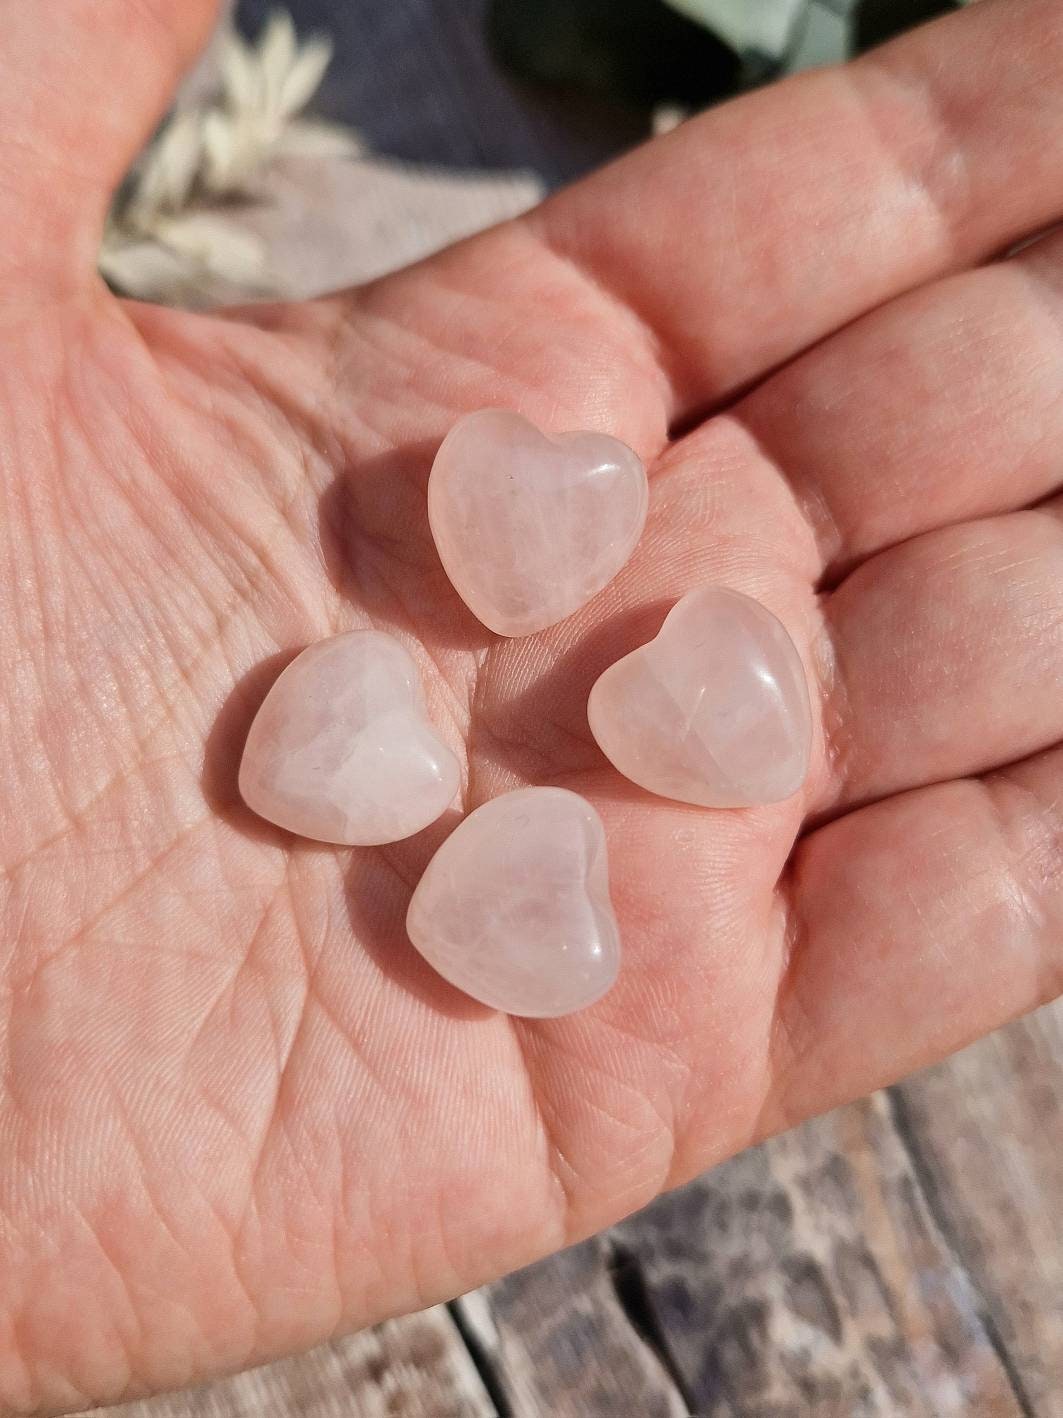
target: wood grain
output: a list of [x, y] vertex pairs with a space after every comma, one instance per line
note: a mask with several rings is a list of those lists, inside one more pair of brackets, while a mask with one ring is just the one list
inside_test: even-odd
[[883, 1415], [1020, 1414], [1010, 1379], [983, 1321], [981, 1300], [935, 1222], [906, 1146], [897, 1130], [889, 1095], [880, 1094], [794, 1131], [731, 1161], [618, 1229], [640, 1262], [656, 1313], [698, 1415]]
[[112, 1418], [314, 1418], [488, 1418], [497, 1413], [451, 1315], [443, 1305], [401, 1320], [387, 1322], [365, 1333], [325, 1345], [307, 1354], [186, 1392], [100, 1410]]
[[491, 1366], [500, 1409], [514, 1418], [535, 1418], [544, 1413], [556, 1418], [582, 1418], [602, 1414], [638, 1414], [640, 1418], [679, 1418], [690, 1411], [681, 1388], [662, 1353], [659, 1338], [640, 1328], [632, 1313], [653, 1322], [640, 1305], [633, 1305], [624, 1288], [632, 1278], [623, 1274], [626, 1259], [609, 1239], [599, 1239], [574, 1248], [480, 1290], [458, 1302], [469, 1332], [479, 1336], [483, 1357]]
[[895, 1114], [919, 1173], [922, 1189], [957, 1262], [981, 1300], [985, 1319], [1008, 1366], [1024, 1412], [1056, 1418], [1063, 1414], [1063, 1003], [1013, 1025], [894, 1091]]

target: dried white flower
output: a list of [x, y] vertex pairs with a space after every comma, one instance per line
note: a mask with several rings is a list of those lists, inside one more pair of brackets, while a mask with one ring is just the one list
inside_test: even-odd
[[265, 292], [270, 284], [265, 252], [259, 240], [217, 210], [228, 199], [259, 196], [263, 176], [279, 157], [349, 158], [359, 153], [359, 144], [349, 129], [298, 116], [316, 92], [331, 60], [332, 44], [320, 36], [300, 44], [290, 15], [279, 11], [270, 18], [256, 42], [249, 44], [234, 32], [226, 34], [220, 57], [220, 89], [198, 105], [175, 113], [140, 160], [108, 222], [100, 257], [100, 270], [113, 285], [140, 298], [183, 300], [219, 283], [249, 295]]

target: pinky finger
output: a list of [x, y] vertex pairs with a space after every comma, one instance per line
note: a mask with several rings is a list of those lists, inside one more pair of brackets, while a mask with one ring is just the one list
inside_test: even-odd
[[789, 882], [794, 921], [792, 953], [778, 1003], [774, 1095], [764, 1120], [766, 1132], [863, 1094], [935, 1061], [1063, 993], [1063, 746], [978, 779], [958, 780], [906, 793], [851, 813], [808, 835], [796, 850]]

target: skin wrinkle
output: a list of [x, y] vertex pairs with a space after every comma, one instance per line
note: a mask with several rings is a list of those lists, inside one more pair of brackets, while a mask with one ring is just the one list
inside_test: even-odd
[[[443, 691], [442, 697], [454, 740], [464, 744], [469, 734], [470, 710], [469, 701], [453, 683], [454, 677], [444, 669], [441, 659], [419, 640], [416, 634], [417, 610], [390, 581], [383, 571], [375, 582], [386, 589], [398, 612], [394, 619], [373, 615], [370, 619], [370, 626], [393, 634], [398, 625], [415, 643], [414, 656], [420, 660], [426, 659], [436, 674], [435, 685]], [[385, 567], [390, 559], [386, 551], [381, 554], [381, 562]], [[360, 554], [355, 560], [359, 566], [364, 566], [365, 558]], [[474, 666], [471, 677], [475, 686], [476, 671]], [[371, 539], [363, 545], [372, 545]]]
[[[277, 512], [278, 518], [297, 539], [287, 550], [287, 555], [270, 564], [267, 545], [254, 551], [266, 579], [261, 585], [249, 576], [249, 587], [252, 597], [259, 597], [264, 585], [270, 585], [289, 563], [298, 564], [306, 528], [295, 516], [295, 508], [301, 508], [316, 479], [311, 476], [311, 452], [299, 429], [283, 412], [283, 399], [278, 389], [276, 402], [257, 395], [256, 410], [266, 415], [270, 433], [260, 432], [254, 438], [247, 422], [252, 410], [245, 406], [247, 394], [255, 388], [246, 382], [246, 374], [238, 365], [232, 387], [233, 405], [222, 414], [218, 383], [197, 380], [197, 392], [206, 401], [208, 415], [224, 424], [230, 433], [247, 441], [249, 459], [257, 464], [268, 463], [278, 468], [289, 460], [277, 458], [276, 451], [283, 441], [290, 456], [301, 468], [301, 476], [283, 479], [285, 494]], [[183, 364], [173, 372], [182, 376], [167, 379], [167, 387], [180, 397], [191, 418], [197, 422], [203, 419], [203, 412], [182, 392], [191, 368]], [[191, 515], [198, 511], [203, 492], [199, 478], [188, 484], [183, 503]], [[250, 522], [244, 528], [229, 523], [237, 547], [246, 547]], [[255, 510], [274, 515], [272, 501], [262, 496], [255, 502]], [[225, 500], [213, 496], [213, 489], [208, 486], [214, 508], [221, 515], [227, 515]], [[328, 457], [319, 452], [315, 461], [325, 470], [332, 465]], [[164, 365], [156, 358], [155, 365], [161, 371]], [[244, 379], [243, 387], [238, 386], [235, 379]]]
[[98, 1253], [117, 1283], [125, 1301], [125, 1313], [121, 1319], [114, 1319], [112, 1327], [117, 1347], [122, 1353], [126, 1362], [125, 1372], [116, 1377], [117, 1392], [124, 1393], [131, 1389], [134, 1379], [132, 1355], [136, 1352], [138, 1344], [142, 1347], [145, 1336], [138, 1312], [138, 1306], [126, 1276], [118, 1260], [111, 1252], [104, 1238], [102, 1227], [94, 1225], [89, 1217], [82, 1210], [81, 1217]]
[[[190, 1248], [180, 1237], [168, 1218], [165, 1207], [151, 1193], [150, 1182], [154, 1169], [142, 1150], [138, 1138], [138, 1125], [127, 1109], [121, 1087], [112, 1079], [104, 1078], [110, 1089], [111, 1100], [119, 1115], [127, 1141], [138, 1163], [139, 1176], [153, 1207], [156, 1217], [176, 1250], [194, 1262], [200, 1257], [198, 1244]], [[131, 1376], [123, 1387], [123, 1391], [142, 1392], [153, 1386], [153, 1381], [148, 1374], [136, 1374], [131, 1365]], [[235, 1251], [230, 1252], [233, 1277], [244, 1290], [248, 1317], [252, 1332], [255, 1309], [253, 1297], [242, 1285], [238, 1273]], [[247, 1348], [238, 1358], [237, 1362], [245, 1364], [253, 1351], [249, 1340]], [[99, 1242], [99, 1228], [89, 1221], [90, 1229]], [[220, 1232], [224, 1236], [228, 1231], [223, 1225]], [[167, 1291], [169, 1303], [175, 1302]], [[227, 1328], [226, 1339], [231, 1336]]]
[[160, 866], [191, 837], [201, 824], [197, 824], [193, 827], [183, 829], [162, 856], [138, 873], [92, 917], [80, 927], [76, 935], [65, 941], [52, 953], [36, 961], [26, 983], [16, 978], [14, 985], [17, 990], [25, 983], [31, 985], [40, 972], [45, 969], [67, 951], [89, 943], [89, 939], [96, 928], [104, 923], [114, 910], [133, 895], [143, 883], [156, 874]]
[[153, 1169], [138, 1136], [138, 1129], [128, 1110], [121, 1087], [104, 1071], [97, 1075], [97, 1080], [107, 1091], [127, 1144], [136, 1162], [140, 1183], [152, 1204], [153, 1212], [162, 1228], [167, 1239], [179, 1252], [185, 1249], [171, 1222], [150, 1192], [150, 1180]]
[[[555, 1131], [533, 1084], [532, 1091], [542, 1138], [559, 1199], [564, 1203], [563, 1245], [571, 1245], [586, 1236], [586, 1224], [581, 1222], [573, 1201], [579, 1184], [594, 1186], [590, 1178], [583, 1179], [556, 1138]], [[633, 1210], [666, 1185], [674, 1175], [677, 1162], [677, 1138], [674, 1109], [671, 1117], [666, 1117], [650, 1099], [633, 1084], [628, 1091], [655, 1114], [660, 1125], [659, 1136], [667, 1139], [667, 1158], [655, 1167], [652, 1179], [644, 1179], [637, 1192], [638, 1197], [625, 1208]], [[552, 1068], [565, 1056], [564, 1045], [551, 1027], [513, 1019], [509, 1021], [529, 1079], [534, 1080], [537, 1071], [536, 1062], [543, 1048], [549, 1048]], [[676, 1055], [679, 1076], [672, 1089], [681, 1097], [690, 1079], [689, 1070]], [[644, 1047], [646, 1041], [633, 1031], [631, 1041]], [[610, 1113], [605, 1119], [612, 1124], [622, 1120]]]
[[[297, 1164], [300, 1174], [300, 1195], [307, 1194], [313, 1195], [321, 1215], [333, 1223], [333, 1216], [317, 1193], [322, 1181], [321, 1169], [311, 1164], [304, 1147], [288, 1136], [291, 1130], [291, 1122], [286, 1109], [276, 1106], [270, 1120], [270, 1135], [280, 1135], [285, 1139], [288, 1149], [288, 1157]], [[241, 1253], [245, 1248], [244, 1237], [253, 1214], [262, 1226], [260, 1195], [253, 1185], [248, 1188], [244, 1205], [234, 1231], [234, 1252]], [[258, 1178], [269, 1141], [263, 1138], [263, 1145], [257, 1156], [252, 1176]], [[300, 1027], [311, 1002], [311, 991], [308, 987], [303, 1009], [300, 1013]], [[329, 1251], [335, 1260], [337, 1253], [334, 1239]], [[337, 1294], [339, 1289], [339, 1269], [337, 1265], [335, 1275]], [[286, 1075], [290, 1076], [286, 1059]]]
[[[139, 1175], [156, 1218], [177, 1254], [182, 1255], [195, 1265], [198, 1258], [198, 1245], [191, 1249], [175, 1231], [164, 1207], [150, 1191], [149, 1179], [153, 1170], [137, 1142], [137, 1128], [126, 1109], [120, 1090], [112, 1081], [111, 1085], [112, 1101], [118, 1110], [129, 1145], [139, 1164]], [[129, 1355], [129, 1372], [112, 1401], [118, 1401], [126, 1395], [133, 1397], [150, 1387], [150, 1381], [145, 1374], [138, 1374], [132, 1356], [133, 1350], [125, 1336], [119, 1341]], [[125, 1279], [102, 1240], [101, 1225], [95, 1224], [86, 1216], [86, 1222], [101, 1252], [119, 1275], [128, 1296], [133, 1319], [137, 1320], [137, 1308]], [[253, 1297], [246, 1292], [249, 1329], [254, 1334], [254, 1321], [255, 1307]], [[237, 1363], [247, 1363], [251, 1348], [251, 1339], [239, 1359]], [[240, 1286], [240, 1277], [235, 1266], [235, 1256], [231, 1254], [232, 1268], [231, 1274]], [[186, 1370], [176, 1380], [178, 1384], [187, 1382], [194, 1371]], [[224, 1341], [231, 1341], [231, 1326], [226, 1326]], [[200, 1328], [200, 1338], [210, 1343], [210, 1336]], [[169, 1306], [174, 1304], [174, 1296], [167, 1290], [166, 1295]], [[197, 1328], [193, 1314], [189, 1313], [194, 1333]]]
[[[523, 409], [541, 400], [541, 357], [537, 357], [532, 380], [502, 376], [504, 348], [524, 326], [508, 314], [508, 295], [512, 285], [505, 278], [505, 262], [526, 268], [525, 233], [519, 221], [497, 229], [498, 244], [505, 248], [504, 259], [492, 263], [490, 293], [484, 291], [487, 273], [477, 270], [457, 281], [451, 272], [462, 250], [475, 251], [475, 241], [424, 264], [422, 282], [425, 312], [414, 329], [408, 327], [408, 308], [397, 302], [387, 283], [378, 283], [361, 292], [357, 310], [384, 339], [376, 352], [387, 364], [395, 361], [394, 341], [413, 342], [416, 358], [402, 362], [395, 374], [433, 366], [433, 356], [443, 356], [437, 370], [447, 369], [447, 378], [430, 405], [446, 416], [439, 421], [443, 429], [464, 410], [464, 399], [452, 396], [456, 386], [465, 386], [471, 376], [487, 375], [495, 392], [490, 402]], [[538, 280], [538, 297], [546, 307], [557, 306], [558, 325], [586, 344], [586, 330], [594, 324], [587, 307], [600, 304], [589, 281], [574, 268], [555, 266], [567, 275], [563, 301], [545, 272]], [[616, 311], [595, 342], [635, 372], [641, 373], [638, 363], [632, 363], [625, 332], [612, 333]], [[470, 350], [467, 332], [480, 326], [491, 329], [493, 337], [481, 355]], [[545, 424], [555, 424], [563, 415], [556, 406], [542, 410]], [[520, 241], [522, 260], [514, 264], [507, 248], [515, 239]], [[565, 355], [564, 341], [556, 341], [555, 354]], [[504, 312], [505, 318], [501, 336], [494, 328]], [[545, 256], [547, 248], [537, 241], [528, 255], [538, 247]], [[472, 320], [466, 307], [471, 303], [476, 308]], [[379, 297], [382, 289], [390, 290], [387, 301]], [[573, 358], [568, 360], [574, 372], [580, 369]], [[439, 394], [445, 390], [451, 393], [440, 403]], [[523, 347], [518, 343], [513, 349], [523, 357]], [[440, 328], [440, 306], [445, 307]], [[556, 264], [562, 259], [551, 252]], [[364, 324], [358, 338], [364, 338]]]
[[824, 603], [821, 610], [822, 633], [817, 643], [825, 647], [825, 654], [817, 655], [817, 660], [823, 672], [818, 682], [822, 688], [818, 720], [823, 728], [828, 778], [833, 791], [824, 793], [824, 804], [817, 807], [808, 820], [806, 830], [815, 830], [831, 821], [832, 816], [846, 809], [839, 807], [832, 809], [829, 802], [839, 799], [841, 786], [851, 778], [851, 768], [856, 748], [852, 726], [851, 699], [844, 659], [839, 652], [838, 637], [832, 632], [828, 604]]
[[[43, 610], [47, 603], [42, 575], [38, 560], [39, 553], [37, 549], [38, 539], [34, 534], [35, 524], [30, 488], [27, 481], [19, 479], [16, 483], [17, 510], [21, 512], [23, 520], [30, 530], [30, 535], [28, 539], [30, 553], [29, 570], [34, 582], [35, 604]], [[26, 637], [30, 644], [39, 644], [43, 637]], [[13, 598], [17, 607], [23, 597], [17, 595]], [[39, 538], [41, 546], [47, 544], [44, 538]], [[11, 564], [19, 565], [12, 554]], [[16, 525], [14, 517], [11, 526]]]
[[[278, 1051], [278, 1064], [274, 1094], [274, 1104], [254, 1152], [248, 1191], [249, 1197], [254, 1195], [271, 1135], [275, 1129], [283, 1101], [290, 1087], [290, 1068], [291, 1062], [305, 1033], [309, 1011], [315, 1004], [335, 1026], [335, 1021], [315, 991], [315, 974], [310, 962], [311, 957], [302, 937], [297, 931], [305, 965], [305, 984], [297, 1019], [287, 1044]], [[344, 1037], [343, 1030], [338, 1030], [340, 1037]]]
[[[188, 688], [199, 663], [223, 638], [228, 625], [254, 597], [253, 588], [250, 595], [246, 590], [234, 588], [233, 600], [219, 610], [216, 600], [204, 591], [200, 596], [200, 603], [210, 618], [210, 623], [201, 637], [199, 647], [193, 646], [189, 664], [189, 649], [178, 641], [171, 642], [169, 666], [178, 677], [179, 685]], [[168, 689], [164, 692], [161, 682], [157, 682], [156, 688], [163, 707], [157, 720], [138, 745], [141, 749], [167, 721], [172, 723], [177, 694]], [[91, 581], [91, 573], [82, 555], [74, 549], [76, 542], [71, 547], [78, 567]], [[151, 643], [151, 632], [156, 623], [142, 621], [146, 642]], [[108, 593], [122, 586], [122, 577], [117, 577], [109, 584]], [[152, 531], [150, 524], [145, 522], [146, 529]], [[121, 683], [121, 677], [116, 675], [116, 682]], [[131, 722], [136, 713], [130, 712]]]
[[[209, 597], [204, 599], [203, 605], [211, 609], [216, 618], [213, 629], [216, 635], [223, 633], [227, 621], [241, 610], [244, 601], [248, 598], [246, 593], [237, 592], [237, 598], [231, 610], [220, 614], [213, 606]], [[176, 702], [178, 690], [165, 698], [163, 711], [157, 724], [153, 725], [146, 737], [150, 739], [168, 718], [172, 717], [172, 706]], [[180, 670], [184, 656], [180, 655], [175, 648], [173, 663], [175, 669]], [[102, 798], [109, 789], [109, 784], [105, 784], [97, 796]], [[77, 814], [68, 812], [68, 817], [71, 822], [75, 821]], [[204, 650], [208, 651], [214, 646], [204, 643]], [[119, 775], [128, 769], [118, 769]], [[83, 807], [79, 811], [84, 812], [88, 809]], [[143, 745], [137, 744], [142, 751]]]
[[[203, 597], [203, 605], [213, 615], [213, 622], [202, 638], [200, 649], [194, 651], [190, 664], [187, 663], [187, 651], [183, 654], [174, 645], [171, 663], [172, 667], [187, 687], [191, 684], [200, 662], [214, 647], [215, 641], [222, 641], [229, 624], [244, 606], [245, 598], [238, 590], [232, 603], [220, 611], [212, 605], [209, 597]], [[142, 752], [147, 743], [165, 723], [173, 721], [173, 711], [177, 696], [168, 691], [163, 695], [160, 685], [159, 693], [164, 707], [157, 721], [137, 746]]]
[[516, 229], [523, 229], [536, 243], [540, 251], [550, 256], [569, 275], [574, 277], [582, 295], [590, 294], [598, 299], [603, 325], [618, 324], [617, 348], [629, 349], [629, 341], [619, 333], [619, 325], [626, 325], [635, 343], [643, 352], [644, 360], [632, 360], [633, 367], [645, 362], [658, 389], [661, 408], [665, 415], [657, 447], [647, 451], [647, 465], [659, 458], [668, 444], [667, 429], [671, 424], [677, 400], [668, 366], [667, 350], [659, 332], [630, 301], [610, 288], [599, 274], [571, 254], [562, 250], [552, 241], [545, 208], [541, 206], [517, 221]]
[[[600, 763], [601, 755], [589, 731], [581, 733], [567, 726], [554, 716], [543, 715], [527, 735], [496, 731], [477, 717], [475, 703], [468, 733], [470, 761], [512, 758], [519, 753], [523, 778], [532, 781], [548, 771], [552, 781], [562, 783], [585, 774]], [[572, 745], [577, 760], [574, 764], [561, 766], [549, 755], [541, 742], [548, 738], [554, 751], [561, 745]], [[485, 799], [473, 794], [471, 777], [468, 800], [471, 807], [480, 806]], [[491, 668], [487, 665], [485, 671], [488, 676]]]
[[539, 1149], [544, 1159], [552, 1195], [554, 1211], [558, 1218], [557, 1229], [558, 1240], [548, 1243], [559, 1248], [571, 1244], [579, 1232], [573, 1221], [577, 1211], [576, 1191], [579, 1179], [578, 1171], [569, 1161], [557, 1130], [550, 1117], [548, 1107], [534, 1084], [534, 1059], [521, 1022], [513, 1019], [510, 1023], [513, 1040], [520, 1055], [524, 1074], [529, 1081], [530, 1098], [534, 1111]]
[[[232, 1371], [253, 1363], [253, 1356], [259, 1347], [261, 1338], [259, 1327], [259, 1307], [256, 1301], [254, 1281], [246, 1276], [241, 1264], [242, 1249], [239, 1243], [239, 1232], [233, 1228], [230, 1218], [223, 1217], [216, 1205], [205, 1192], [201, 1192], [200, 1198], [216, 1223], [216, 1233], [219, 1246], [228, 1251], [229, 1262], [237, 1288], [247, 1301], [247, 1310], [249, 1337], [242, 1358], [229, 1359], [228, 1368]], [[186, 1383], [194, 1376], [194, 1370], [190, 1370], [186, 1378]], [[194, 1328], [196, 1318], [189, 1311], [189, 1317]], [[145, 1383], [144, 1390], [149, 1389], [152, 1385]]]
[[[464, 737], [464, 726], [468, 717], [468, 707], [452, 683], [452, 676], [444, 672], [441, 662], [434, 658], [427, 646], [418, 643], [417, 650], [427, 655], [438, 676], [437, 684], [446, 691], [445, 700], [456, 736]], [[416, 619], [414, 612], [399, 591], [391, 586], [385, 573], [379, 575], [380, 584], [386, 586], [399, 608], [405, 629], [413, 635]], [[337, 612], [330, 628], [334, 633], [347, 627], [345, 616]], [[382, 565], [386, 568], [391, 558], [390, 547], [382, 546], [378, 552]], [[379, 617], [371, 617], [373, 628], [394, 629], [391, 621], [380, 622]], [[291, 509], [295, 504], [299, 493], [293, 490], [287, 506]], [[360, 555], [353, 560], [358, 568], [364, 567], [364, 557]], [[344, 462], [337, 449], [332, 449], [334, 462]], [[374, 539], [368, 537], [363, 545], [374, 548]], [[310, 485], [312, 480], [304, 477], [303, 484]], [[320, 426], [315, 422], [315, 436]], [[305, 414], [300, 420], [301, 426], [305, 421]]]
[[[1036, 853], [1038, 869], [1038, 885], [1042, 887], [1053, 886], [1063, 877], [1063, 794], [1056, 793], [1047, 803], [1042, 803], [1032, 794], [1028, 795], [1039, 809], [1039, 817], [1047, 821], [1050, 829], [1027, 855], [1032, 858]], [[1037, 816], [1032, 824], [1037, 827]]]
[[[650, 468], [651, 487], [657, 496], [661, 496], [661, 484], [666, 477], [678, 478], [687, 462], [698, 463], [707, 461], [700, 445], [716, 426], [723, 425], [725, 437], [737, 431], [743, 459], [742, 472], [748, 479], [750, 466], [756, 463], [758, 476], [767, 473], [772, 482], [771, 493], [782, 493], [781, 502], [772, 508], [778, 527], [787, 527], [787, 536], [770, 541], [772, 560], [781, 560], [782, 552], [792, 564], [795, 575], [804, 584], [817, 579], [825, 569], [826, 559], [820, 545], [817, 527], [803, 504], [782, 460], [776, 458], [759, 431], [744, 416], [744, 403], [740, 402], [725, 413], [717, 415], [694, 432], [672, 444], [668, 450], [662, 468], [660, 459]], [[725, 540], [726, 533], [714, 522], [709, 524], [716, 540]], [[750, 529], [744, 528], [744, 536], [749, 539]]]
[[[435, 360], [448, 370], [448, 388], [457, 383], [457, 370], [466, 378], [491, 377], [492, 366], [485, 357], [481, 359], [459, 349], [459, 340], [451, 347], [445, 339], [447, 331], [459, 334], [466, 324], [475, 325], [480, 322], [476, 316], [460, 315], [460, 307], [449, 314], [441, 332], [432, 332], [427, 318], [416, 331], [400, 327], [391, 313], [373, 311], [370, 302], [371, 288], [366, 294], [367, 330], [379, 325], [380, 352], [389, 364], [396, 365], [394, 341], [398, 338], [413, 345], [415, 355], [399, 362], [399, 370], [410, 372]], [[448, 291], [442, 279], [437, 279], [426, 294], [438, 305], [440, 294], [449, 295], [471, 305], [475, 304], [494, 310], [495, 304], [481, 295], [463, 291]], [[498, 393], [505, 403], [521, 407], [534, 386], [507, 381]], [[437, 397], [429, 405], [451, 420], [461, 408], [461, 400], [443, 400]], [[391, 408], [397, 413], [403, 409], [402, 403], [394, 403]]]
[[[246, 950], [236, 962], [230, 976], [220, 990], [217, 998], [201, 1020], [196, 1022], [196, 1027], [188, 1042], [185, 1066], [202, 1038], [214, 1024], [223, 1006], [231, 1010], [232, 999], [243, 976], [249, 971], [256, 975], [265, 983], [269, 982], [271, 972], [256, 963], [255, 956], [257, 947], [282, 895], [291, 896], [289, 873], [286, 865], [285, 876], [267, 903], [252, 930]], [[312, 983], [312, 977], [300, 935], [295, 931], [303, 961], [302, 977], [304, 982], [299, 1017], [287, 1043], [282, 1044], [274, 1010], [269, 1011], [272, 1039], [278, 1062], [276, 1092], [280, 1093], [291, 1052], [300, 1031], [300, 1024]], [[250, 1140], [242, 1135], [241, 1140], [246, 1143]]]
[[17, 878], [43, 852], [63, 842], [71, 836], [76, 837], [86, 831], [85, 818], [102, 805], [103, 801], [124, 785], [133, 771], [156, 767], [171, 762], [185, 764], [187, 760], [185, 751], [180, 749], [153, 757], [142, 757], [134, 764], [118, 770], [103, 786], [95, 796], [79, 808], [77, 815], [72, 816], [68, 824], [51, 836], [40, 841], [21, 858], [7, 865], [0, 863], [0, 877], [13, 887]]
[[[250, 557], [250, 561], [232, 559], [239, 567], [241, 585], [233, 584], [232, 565], [224, 567], [216, 561], [223, 578], [232, 588], [237, 606], [258, 605], [276, 584], [289, 580], [284, 571], [289, 562], [298, 559], [292, 553], [299, 550], [294, 542], [287, 549], [288, 555], [271, 556], [271, 541], [268, 537], [260, 546], [249, 540], [244, 530], [228, 520], [228, 515], [221, 499], [216, 499], [212, 510], [225, 521], [226, 530], [231, 534], [231, 546]], [[286, 534], [294, 531], [287, 508], [281, 507], [275, 525], [282, 526]], [[293, 608], [305, 615], [311, 603], [300, 604], [301, 597], [292, 596]], [[204, 544], [204, 549], [216, 560], [218, 548], [213, 544]], [[210, 597], [203, 593], [203, 606], [210, 611], [211, 605]], [[159, 537], [158, 527], [149, 522], [148, 529], [155, 537]]]
[[811, 1019], [803, 1005], [800, 992], [801, 978], [799, 972], [803, 959], [802, 945], [807, 936], [807, 926], [801, 910], [796, 882], [800, 862], [796, 858], [789, 865], [780, 889], [785, 926], [783, 959], [771, 1014], [772, 1025], [768, 1048], [768, 1068], [771, 1084], [765, 1091], [764, 1099], [757, 1121], [757, 1135], [767, 1135], [770, 1128], [767, 1118], [770, 1111], [783, 1118], [782, 1129], [788, 1128], [786, 1108], [779, 1103], [780, 1095], [785, 1096], [784, 1080], [802, 1068], [811, 1046], [800, 1039], [810, 1041], [815, 1037]]
[[[899, 187], [929, 215], [931, 228], [940, 236], [940, 246], [929, 250], [929, 261], [948, 270], [958, 258], [962, 235], [971, 206], [971, 185], [961, 181], [964, 171], [962, 131], [952, 124], [945, 104], [939, 101], [935, 87], [921, 73], [906, 69], [898, 72], [889, 62], [888, 52], [873, 52], [840, 74], [868, 132], [875, 136], [877, 151], [900, 180]], [[890, 99], [911, 107], [911, 114], [906, 114], [907, 131], [914, 153], [883, 133], [884, 117], [893, 118]], [[878, 80], [888, 87], [888, 99], [879, 112], [881, 98], [873, 87]]]
[[[1058, 864], [1035, 884], [1043, 894], [1044, 886], [1063, 877], [1063, 817], [1060, 813], [1058, 797], [1047, 805], [1041, 804], [1032, 793], [1011, 777], [1006, 768], [986, 779], [986, 796], [995, 816], [1002, 843], [1008, 848], [1012, 863], [1010, 878], [1014, 884], [1015, 902], [1027, 922], [1030, 938], [1034, 940], [1049, 924], [1025, 879], [1029, 874], [1027, 867], [1031, 859], [1040, 865], [1042, 853], [1047, 849], [1049, 863], [1054, 857]], [[1011, 840], [1016, 834], [1002, 809], [1001, 800], [1006, 794], [1017, 798], [1024, 807], [1029, 803], [1034, 810], [1023, 814], [1024, 827], [1027, 820], [1035, 833], [1035, 841], [1016, 850], [1010, 847]], [[1054, 824], [1047, 828], [1042, 824]]]

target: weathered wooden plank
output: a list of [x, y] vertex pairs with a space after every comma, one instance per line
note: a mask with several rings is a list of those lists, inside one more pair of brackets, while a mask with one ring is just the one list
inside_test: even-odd
[[186, 1392], [101, 1410], [110, 1418], [289, 1418], [297, 1413], [300, 1418], [492, 1418], [497, 1413], [447, 1307], [440, 1306], [404, 1319], [385, 1323], [370, 1331], [320, 1347], [313, 1352]]
[[980, 1296], [1028, 1412], [1046, 1418], [1063, 1416], [1063, 1001], [988, 1038], [938, 1068], [926, 1072], [895, 1090], [898, 1119], [939, 1225]]
[[595, 1418], [599, 1415], [636, 1415], [640, 1418], [680, 1418], [691, 1411], [651, 1338], [637, 1329], [621, 1298], [624, 1277], [616, 1274], [623, 1261], [606, 1241], [594, 1240], [510, 1276], [457, 1302], [467, 1326], [493, 1370], [504, 1410], [515, 1418]]
[[888, 1097], [878, 1094], [744, 1154], [618, 1228], [618, 1235], [640, 1263], [653, 1308], [697, 1415], [760, 1418], [837, 1415], [847, 1418], [954, 1418], [1023, 1412], [979, 1310], [979, 1296], [936, 1225], [903, 1141], [896, 1130]]

